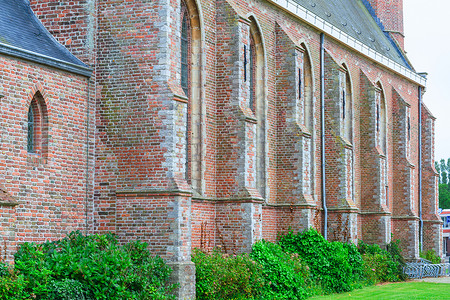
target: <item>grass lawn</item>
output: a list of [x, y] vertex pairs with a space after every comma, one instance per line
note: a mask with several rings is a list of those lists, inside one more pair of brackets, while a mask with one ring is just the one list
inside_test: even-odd
[[426, 300], [439, 299], [450, 299], [450, 284], [444, 283], [414, 282], [404, 282], [400, 283], [395, 283], [369, 287], [345, 293], [326, 296], [322, 296], [310, 298], [311, 300], [342, 299], [368, 299], [372, 300], [381, 299], [393, 299], [397, 300], [406, 299], [410, 300], [415, 299], [422, 299]]

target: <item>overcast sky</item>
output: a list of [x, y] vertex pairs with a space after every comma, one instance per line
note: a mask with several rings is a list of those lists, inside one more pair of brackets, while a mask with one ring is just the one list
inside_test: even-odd
[[423, 100], [425, 104], [431, 111], [436, 118], [436, 142], [435, 160], [445, 159], [450, 158], [450, 32], [450, 1], [446, 0], [404, 0], [404, 14], [405, 48], [407, 55], [417, 72], [428, 72], [427, 88]]

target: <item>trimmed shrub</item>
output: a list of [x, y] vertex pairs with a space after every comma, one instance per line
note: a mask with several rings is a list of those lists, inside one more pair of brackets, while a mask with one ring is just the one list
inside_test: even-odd
[[198, 249], [194, 249], [192, 260], [195, 264], [196, 268], [196, 293], [197, 299], [255, 299], [261, 294], [265, 283], [261, 265], [252, 260], [248, 254], [234, 255], [229, 255], [216, 250], [210, 253], [204, 252]]
[[58, 241], [48, 242], [42, 244], [26, 243], [22, 244], [15, 256], [15, 268], [24, 278], [27, 283], [26, 291], [37, 299], [53, 299], [47, 297], [53, 297], [57, 299], [74, 299], [78, 296], [88, 299], [171, 299], [170, 293], [174, 286], [168, 283], [171, 271], [159, 257], [153, 258], [147, 248], [147, 244], [139, 242], [132, 242], [124, 246], [119, 245], [115, 236], [111, 234], [84, 236], [79, 232], [72, 232], [65, 238]]
[[279, 243], [285, 251], [292, 253], [298, 253], [301, 259], [309, 266], [313, 279], [321, 285], [325, 293], [342, 292], [350, 291], [359, 286], [359, 282], [363, 275], [363, 269], [361, 268], [363, 261], [358, 252], [350, 245], [345, 245], [339, 242], [327, 242], [320, 233], [313, 229], [310, 229], [301, 233], [295, 234], [291, 232], [279, 238]]
[[309, 274], [309, 268], [302, 262], [297, 253], [288, 254], [283, 251], [280, 245], [268, 242], [262, 241], [253, 245], [252, 252], [250, 256], [263, 267], [263, 273], [267, 283], [264, 287], [264, 295], [260, 298], [267, 299], [290, 299], [294, 300], [308, 298], [311, 294], [310, 288], [311, 282]]

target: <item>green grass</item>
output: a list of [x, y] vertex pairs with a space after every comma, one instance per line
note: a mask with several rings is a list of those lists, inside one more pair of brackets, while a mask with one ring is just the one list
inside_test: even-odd
[[413, 282], [403, 282], [401, 283], [396, 283], [369, 287], [345, 293], [326, 296], [320, 296], [307, 299], [310, 300], [324, 300], [328, 299], [332, 300], [339, 299], [363, 299], [378, 300], [391, 299], [400, 300], [405, 299], [409, 300], [416, 299], [430, 300], [437, 299], [450, 299], [450, 284], [444, 283]]

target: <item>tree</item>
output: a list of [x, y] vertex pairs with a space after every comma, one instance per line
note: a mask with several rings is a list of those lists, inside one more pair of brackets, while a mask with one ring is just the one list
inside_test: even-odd
[[441, 178], [442, 178], [441, 183], [444, 184], [448, 184], [448, 170], [447, 165], [444, 159], [441, 159], [440, 162]]
[[446, 209], [450, 209], [450, 187], [449, 183], [450, 165], [450, 157], [446, 162], [443, 158], [438, 162], [437, 160], [435, 163], [436, 171], [438, 172], [439, 176], [439, 208]]
[[446, 209], [450, 209], [450, 188], [448, 184], [439, 184], [439, 208]]
[[436, 160], [435, 164], [435, 168], [438, 174], [439, 174], [439, 178], [438, 181], [439, 179], [439, 184], [443, 183], [442, 182], [440, 174], [440, 165]]

